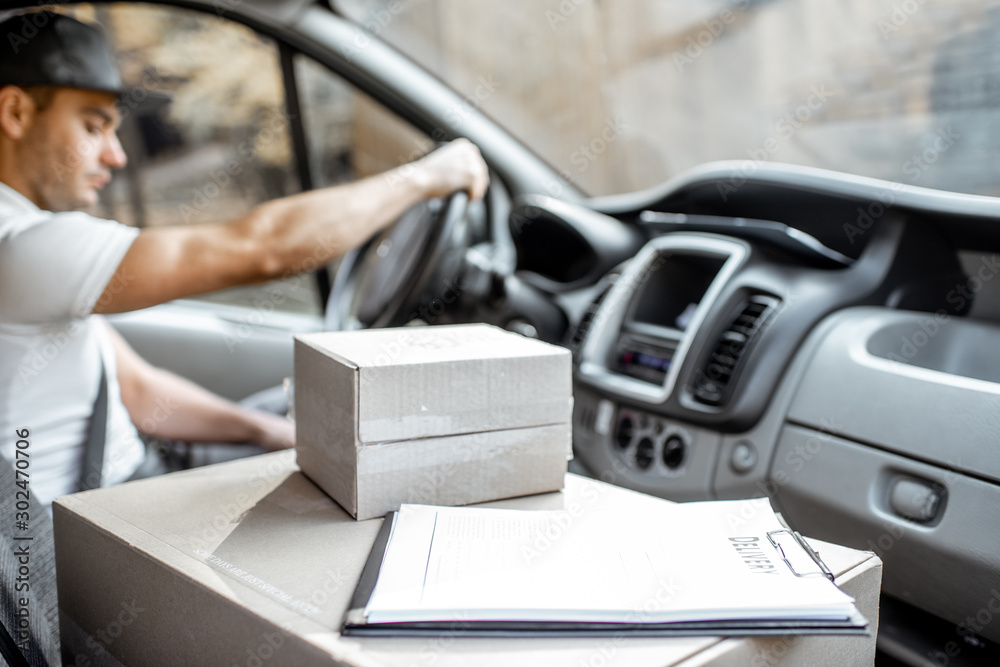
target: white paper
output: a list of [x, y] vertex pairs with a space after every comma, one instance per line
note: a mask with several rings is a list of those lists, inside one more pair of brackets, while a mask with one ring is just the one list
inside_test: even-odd
[[[638, 623], [700, 620], [789, 618], [843, 620], [854, 611], [853, 600], [824, 577], [796, 577], [767, 539], [767, 532], [782, 529], [766, 499], [747, 501], [650, 505], [651, 510], [641, 516], [625, 516], [613, 511], [529, 511], [404, 505], [396, 519], [377, 584], [366, 610], [367, 622], [491, 620], [622, 622]], [[793, 565], [806, 571], [817, 569], [793, 540], [781, 540]]]

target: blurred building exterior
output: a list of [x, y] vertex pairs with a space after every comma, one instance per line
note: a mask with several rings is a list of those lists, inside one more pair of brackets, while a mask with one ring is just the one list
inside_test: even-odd
[[343, 0], [337, 5], [473, 99], [484, 80], [495, 82], [495, 91], [478, 101], [484, 111], [509, 128], [590, 194], [618, 193], [653, 186], [690, 167], [715, 159], [764, 160], [816, 166], [925, 186], [1000, 195], [1000, 2], [977, 0], [617, 0], [512, 0], [505, 2], [454, 0]]

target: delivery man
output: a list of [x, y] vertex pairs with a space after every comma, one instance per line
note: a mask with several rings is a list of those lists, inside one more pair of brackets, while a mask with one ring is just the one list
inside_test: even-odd
[[[251, 442], [272, 450], [293, 446], [294, 429], [285, 418], [249, 411], [142, 360], [98, 314], [135, 310], [185, 297], [288, 275], [312, 259], [325, 263], [368, 239], [418, 201], [465, 189], [473, 199], [482, 196], [488, 183], [487, 169], [475, 145], [460, 139], [393, 173], [271, 201], [228, 223], [135, 229], [79, 211], [94, 204], [114, 171], [127, 162], [116, 132], [121, 117], [116, 102], [125, 89], [108, 42], [98, 29], [63, 15], [44, 12], [31, 15], [38, 32], [29, 38], [19, 37], [23, 15], [0, 24], [0, 434], [0, 456], [13, 462], [18, 441], [30, 442], [31, 493], [44, 504], [75, 490], [123, 482], [134, 476], [147, 456], [134, 425], [139, 423], [154, 436], [184, 441]], [[24, 361], [42, 352], [48, 363], [39, 371]], [[95, 456], [89, 442], [102, 441], [104, 450]]]

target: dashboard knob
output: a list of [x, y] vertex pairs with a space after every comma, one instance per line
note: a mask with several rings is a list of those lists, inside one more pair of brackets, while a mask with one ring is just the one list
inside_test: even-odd
[[751, 471], [756, 464], [758, 456], [756, 448], [750, 441], [741, 441], [735, 446], [731, 455], [730, 463], [731, 467], [736, 473], [745, 474]]

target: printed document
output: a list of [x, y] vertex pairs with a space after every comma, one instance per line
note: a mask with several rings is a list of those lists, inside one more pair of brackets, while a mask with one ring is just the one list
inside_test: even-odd
[[766, 499], [677, 504], [651, 503], [649, 512], [628, 516], [613, 511], [534, 511], [406, 505], [396, 514], [376, 585], [365, 610], [366, 623], [465, 621], [552, 621], [592, 623], [659, 623], [692, 621], [801, 619], [842, 621], [855, 612], [853, 600], [818, 571], [817, 565], [779, 522]]

